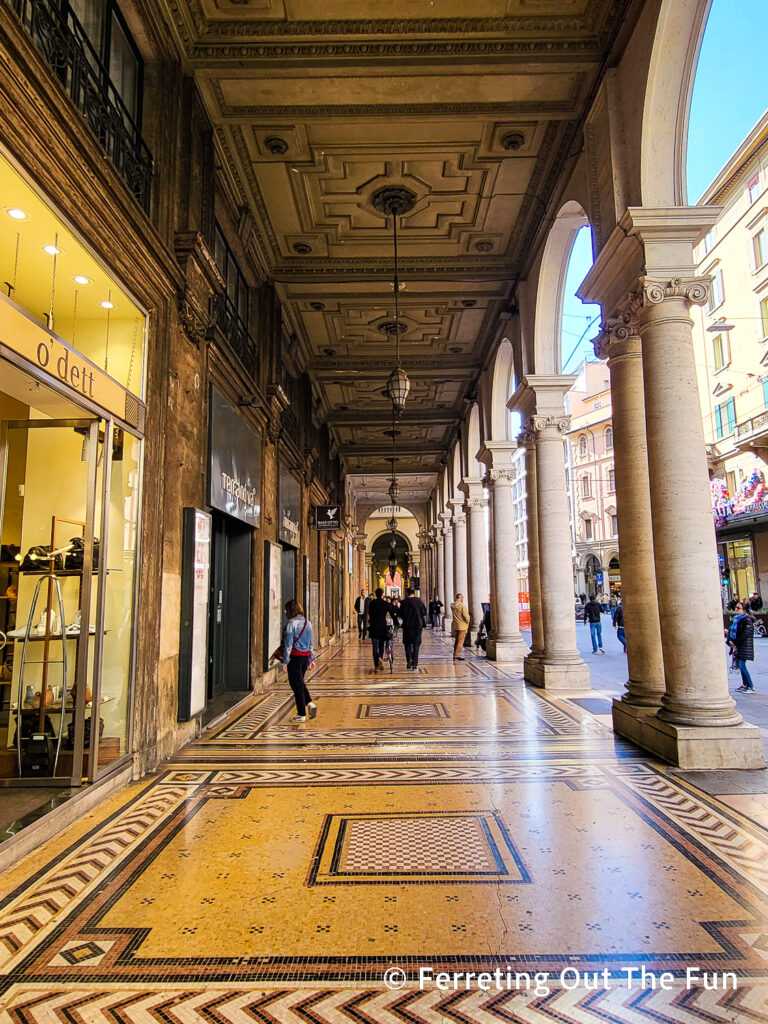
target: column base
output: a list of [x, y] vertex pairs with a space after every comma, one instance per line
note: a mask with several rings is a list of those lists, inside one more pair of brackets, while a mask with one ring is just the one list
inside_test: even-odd
[[486, 652], [488, 659], [504, 663], [519, 662], [528, 655], [529, 649], [523, 638], [520, 636], [507, 639], [503, 637], [495, 638], [488, 637], [486, 641]]
[[586, 690], [591, 689], [591, 676], [588, 666], [582, 662], [578, 661], [572, 663], [554, 664], [549, 664], [542, 658], [535, 659], [527, 657], [524, 663], [524, 680], [532, 685], [549, 690]]
[[612, 715], [614, 732], [671, 764], [683, 769], [704, 770], [733, 769], [760, 769], [765, 767], [765, 757], [761, 734], [758, 728], [745, 722], [731, 727], [681, 726], [663, 721], [651, 710], [630, 705], [614, 698]]
[[452, 632], [451, 631], [452, 616], [448, 615], [449, 616], [444, 616], [443, 621], [442, 627], [444, 632], [448, 633]]

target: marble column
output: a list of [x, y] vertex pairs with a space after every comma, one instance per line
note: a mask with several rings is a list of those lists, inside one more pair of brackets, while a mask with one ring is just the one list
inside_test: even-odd
[[625, 692], [620, 701], [615, 702], [614, 729], [623, 735], [623, 722], [632, 707], [659, 707], [665, 691], [663, 661], [653, 554], [654, 546], [649, 485], [641, 346], [636, 320], [628, 313], [620, 317], [605, 319], [605, 328], [594, 342], [595, 354], [602, 359], [607, 359], [610, 376], [615, 461], [615, 475], [622, 600], [627, 642], [628, 679]]
[[573, 377], [563, 375], [543, 376], [526, 377], [522, 383], [532, 392], [535, 411], [527, 423], [527, 433], [531, 436], [535, 449], [535, 467], [538, 551], [543, 647], [541, 655], [527, 666], [526, 679], [533, 684], [550, 689], [588, 689], [591, 685], [589, 670], [580, 656], [576, 644], [573, 589], [572, 548], [568, 495], [565, 471], [564, 434], [570, 427], [570, 418], [564, 414], [563, 398], [573, 383]]
[[458, 592], [463, 595], [465, 605], [469, 608], [468, 555], [467, 530], [467, 518], [464, 503], [459, 501], [452, 502], [453, 513], [452, 518], [454, 545], [454, 592], [452, 600]]
[[434, 527], [436, 538], [436, 572], [437, 576], [436, 589], [439, 600], [445, 605], [445, 560], [444, 556], [445, 546], [445, 541], [442, 526], [440, 525]]
[[512, 454], [516, 447], [510, 442], [486, 442], [484, 458], [487, 464], [490, 505], [490, 528], [492, 536], [490, 574], [491, 610], [491, 628], [485, 652], [489, 658], [500, 662], [521, 662], [529, 650], [520, 632], [519, 621], [517, 570], [513, 497], [512, 493], [515, 471], [512, 461]]
[[454, 582], [454, 551], [452, 517], [450, 512], [444, 512], [439, 515], [443, 523], [444, 547], [444, 582], [445, 596], [441, 598], [445, 604], [443, 626], [444, 631], [450, 632], [452, 616], [451, 611], [451, 605], [455, 599]]
[[464, 480], [463, 488], [467, 496], [465, 506], [467, 510], [468, 530], [468, 566], [469, 592], [467, 603], [470, 610], [473, 632], [478, 629], [483, 617], [482, 603], [489, 601], [490, 588], [488, 540], [486, 526], [485, 511], [488, 503], [484, 496], [482, 480]]
[[524, 675], [526, 679], [531, 675], [533, 665], [537, 664], [544, 651], [543, 617], [542, 613], [538, 534], [536, 471], [536, 459], [533, 435], [524, 433], [517, 440], [525, 449], [527, 541], [528, 546], [529, 606], [531, 618], [531, 650], [525, 660]]
[[[763, 767], [764, 755], [759, 730], [744, 723], [730, 695], [723, 646], [722, 608], [717, 570], [716, 543], [692, 338], [691, 303], [704, 304], [708, 292], [709, 278], [642, 278], [631, 312], [636, 312], [641, 340], [654, 553], [665, 680], [656, 738], [665, 737], [656, 749], [668, 760], [697, 768], [705, 759], [709, 767]], [[679, 578], [669, 567], [684, 566], [686, 592], [696, 598], [681, 603]]]

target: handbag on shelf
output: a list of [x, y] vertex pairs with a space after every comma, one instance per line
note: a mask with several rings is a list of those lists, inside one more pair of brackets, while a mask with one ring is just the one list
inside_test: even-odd
[[64, 566], [64, 559], [62, 554], [58, 553], [51, 558], [52, 548], [48, 545], [37, 545], [31, 547], [26, 554], [19, 567], [19, 572], [36, 572], [43, 573], [47, 572], [49, 566], [52, 562], [54, 570], [63, 570]]
[[[70, 539], [71, 549], [67, 552], [64, 564], [64, 570], [79, 571], [83, 569], [84, 559], [85, 542], [83, 537], [75, 537]], [[100, 543], [98, 538], [94, 538], [93, 545], [93, 563], [92, 567], [95, 571], [99, 566]]]

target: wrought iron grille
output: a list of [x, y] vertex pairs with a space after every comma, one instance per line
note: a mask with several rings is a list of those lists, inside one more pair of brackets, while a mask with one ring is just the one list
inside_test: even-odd
[[215, 321], [232, 349], [254, 381], [258, 382], [258, 369], [259, 365], [257, 345], [228, 296], [224, 293], [220, 293], [214, 298]]
[[71, 10], [64, 10], [52, 0], [13, 0], [13, 8], [52, 70], [60, 81], [127, 185], [146, 212], [149, 206], [152, 171], [152, 156], [137, 127], [79, 22]]

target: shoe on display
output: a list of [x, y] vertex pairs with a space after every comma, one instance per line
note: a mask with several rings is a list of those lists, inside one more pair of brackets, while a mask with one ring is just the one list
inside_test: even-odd
[[317, 706], [313, 703], [307, 704], [308, 715], [310, 719], [314, 719], [317, 714]]
[[307, 722], [306, 716], [305, 716], [294, 715], [290, 720], [290, 722], [298, 723]]

